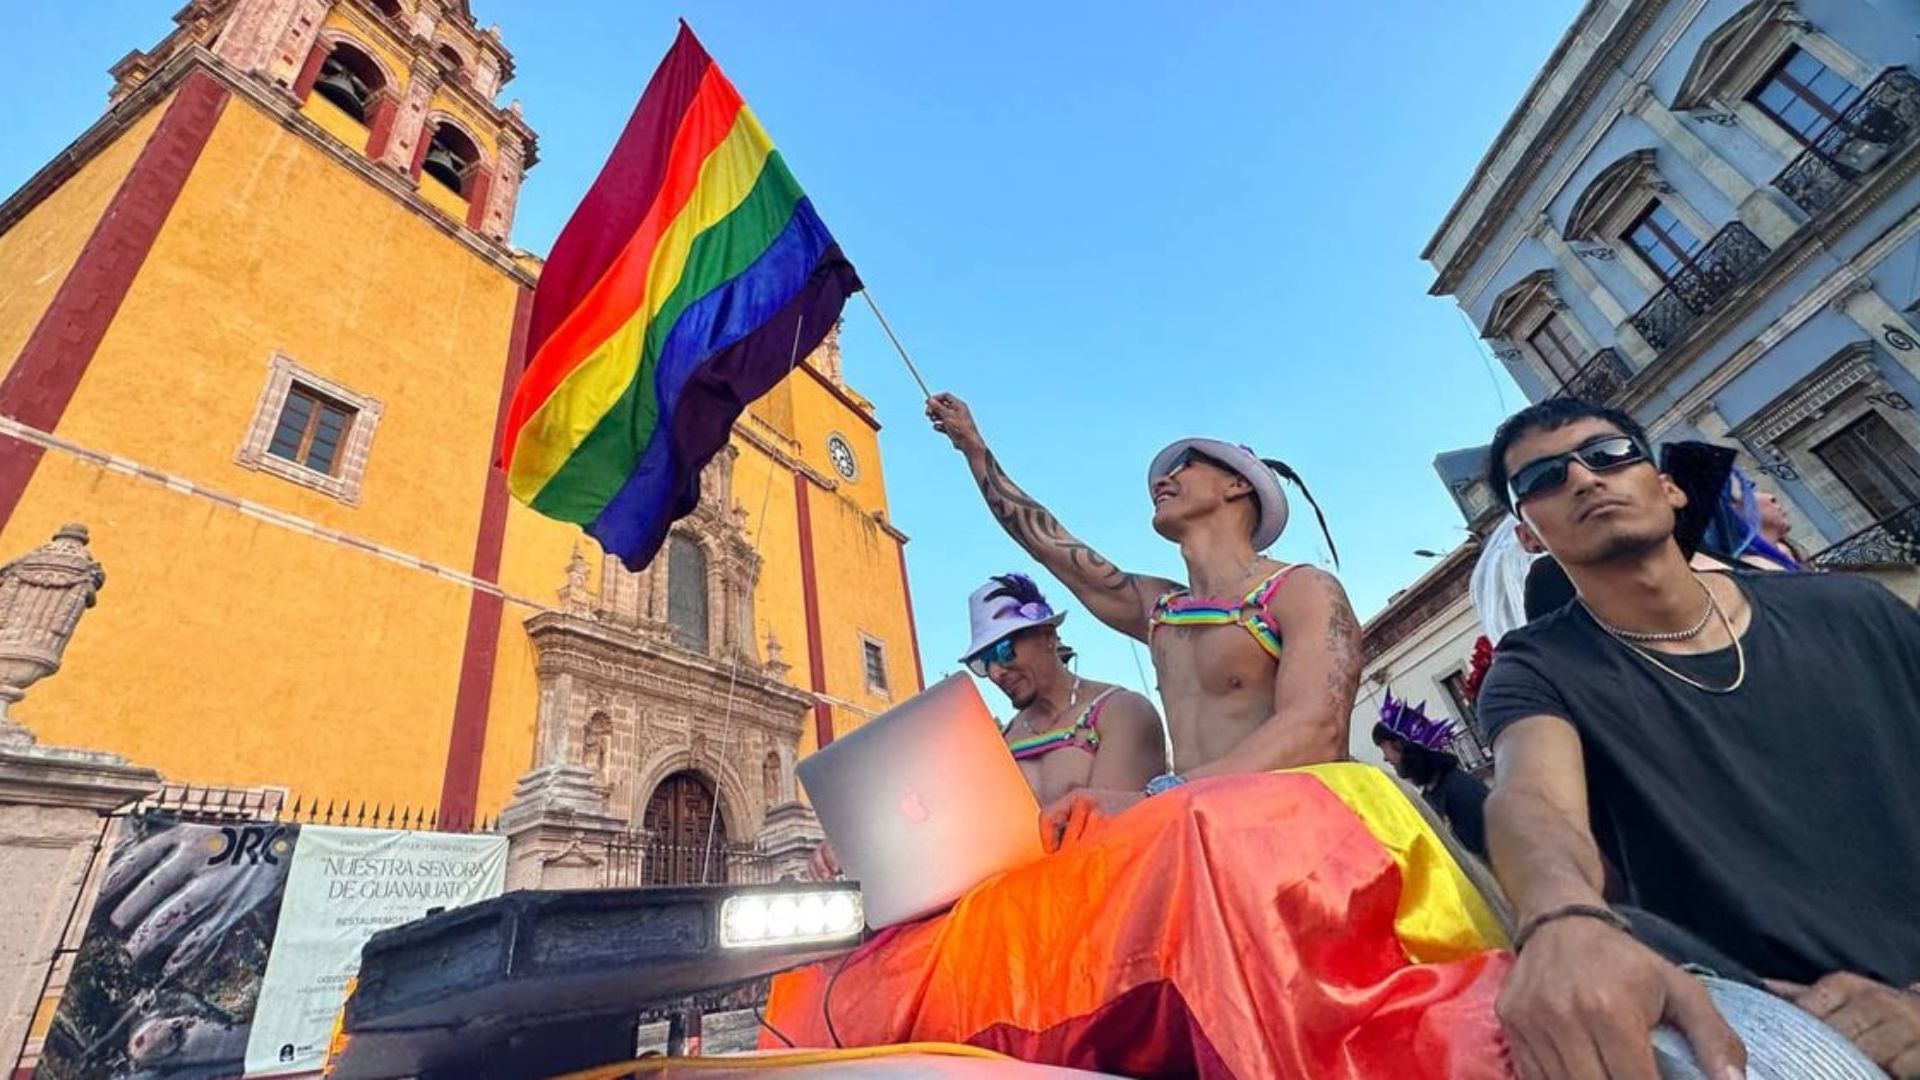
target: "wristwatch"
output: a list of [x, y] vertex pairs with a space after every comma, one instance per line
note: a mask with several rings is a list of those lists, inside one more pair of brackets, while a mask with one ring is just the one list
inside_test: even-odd
[[1186, 778], [1174, 772], [1168, 772], [1156, 776], [1149, 780], [1145, 787], [1145, 796], [1152, 797], [1187, 783]]

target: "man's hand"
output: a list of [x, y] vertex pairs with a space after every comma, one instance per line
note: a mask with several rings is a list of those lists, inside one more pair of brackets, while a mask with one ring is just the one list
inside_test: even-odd
[[1865, 1055], [1899, 1080], [1920, 1079], [1920, 996], [1911, 991], [1901, 991], [1851, 973], [1833, 973], [1822, 978], [1810, 988], [1787, 983], [1770, 982], [1768, 986], [1842, 1034]]
[[808, 865], [808, 873], [811, 880], [819, 882], [838, 880], [842, 874], [842, 869], [830, 844], [823, 841], [809, 856]]
[[1043, 848], [1049, 852], [1057, 850], [1064, 844], [1081, 836], [1095, 819], [1117, 815], [1146, 798], [1142, 792], [1135, 792], [1079, 788], [1057, 799], [1042, 810], [1040, 824]]
[[950, 393], [940, 392], [927, 399], [926, 413], [936, 432], [947, 435], [954, 447], [964, 453], [971, 454], [984, 449], [984, 442], [965, 402]]
[[1515, 1068], [1525, 1080], [1556, 1078], [1655, 1080], [1658, 1075], [1651, 1039], [1652, 1029], [1665, 1019], [1682, 1030], [1707, 1076], [1735, 1080], [1745, 1077], [1746, 1049], [1716, 1009], [1702, 984], [1619, 930], [1596, 919], [1568, 917], [1543, 925], [1527, 943], [1499, 996], [1496, 1009], [1508, 1035]]

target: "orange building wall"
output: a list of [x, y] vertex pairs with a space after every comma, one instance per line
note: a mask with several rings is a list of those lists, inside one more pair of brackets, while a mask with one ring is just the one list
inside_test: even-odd
[[[518, 284], [237, 97], [230, 103], [68, 408], [59, 435], [461, 571], [471, 565]], [[131, 481], [50, 452], [0, 539], [0, 551], [17, 552], [44, 541], [61, 520], [89, 523], [109, 585], [81, 627], [60, 676], [40, 685], [18, 711], [49, 742], [104, 747], [194, 783], [288, 785], [302, 793], [430, 806], [438, 802], [470, 596], [464, 586], [147, 483]], [[234, 462], [276, 351], [387, 406], [375, 436], [357, 508]]]
[[111, 146], [92, 159], [19, 222], [0, 235], [0, 380], [7, 373], [92, 233], [94, 227], [167, 107], [169, 97], [138, 118]]
[[[57, 427], [60, 437], [462, 573], [472, 565], [520, 282], [237, 94], [229, 101]], [[37, 686], [15, 711], [47, 741], [108, 749], [191, 784], [285, 787], [298, 796], [431, 807], [440, 801], [472, 592], [456, 582], [54, 451], [47, 454], [0, 536], [0, 557], [38, 546], [64, 521], [87, 523], [108, 578], [98, 606], [83, 620], [58, 676]], [[861, 476], [830, 491], [807, 480], [828, 694], [855, 707], [834, 709], [834, 729], [843, 733], [914, 690], [914, 664], [896, 539], [872, 518], [887, 508], [877, 438], [850, 403], [801, 370], [756, 404], [735, 440], [734, 495], [763, 559], [755, 600], [755, 648], [776, 637], [795, 686], [812, 687], [793, 458], [831, 478], [826, 436], [846, 436], [860, 462]], [[539, 684], [523, 622], [541, 605], [553, 605], [576, 543], [597, 564], [598, 548], [577, 529], [509, 505], [498, 581], [510, 597], [500, 624], [480, 776], [479, 815], [495, 816], [533, 760]], [[275, 353], [384, 405], [356, 507], [236, 462]], [[11, 364], [165, 107], [162, 100], [0, 238], [0, 363]], [[860, 631], [886, 644], [891, 694], [866, 690]], [[813, 749], [814, 722], [807, 716], [801, 752]]]

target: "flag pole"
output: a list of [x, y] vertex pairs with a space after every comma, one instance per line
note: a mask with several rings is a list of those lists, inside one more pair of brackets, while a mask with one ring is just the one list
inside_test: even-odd
[[871, 296], [870, 290], [863, 288], [860, 294], [869, 306], [884, 331], [904, 362], [909, 372], [925, 397], [930, 398], [934, 395], [918, 371], [910, 356]]

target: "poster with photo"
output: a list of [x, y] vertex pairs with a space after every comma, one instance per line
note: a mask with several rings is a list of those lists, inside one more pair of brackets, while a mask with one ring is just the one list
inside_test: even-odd
[[377, 931], [446, 908], [496, 896], [504, 886], [507, 841], [500, 837], [269, 823], [194, 824], [156, 813], [128, 819], [115, 846], [35, 1075], [43, 1080], [196, 1080], [318, 1072], [332, 1027], [365, 942]]

